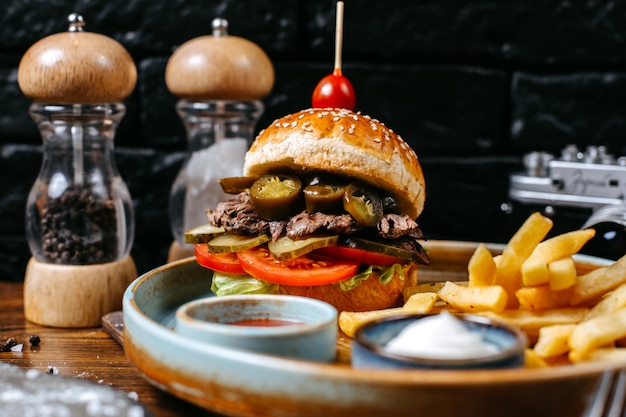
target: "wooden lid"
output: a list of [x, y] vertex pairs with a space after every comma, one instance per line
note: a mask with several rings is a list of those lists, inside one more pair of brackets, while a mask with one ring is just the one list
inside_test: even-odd
[[212, 21], [213, 31], [212, 36], [203, 36], [187, 41], [175, 50], [168, 62], [165, 76], [168, 89], [179, 98], [199, 101], [206, 100], [259, 100], [270, 92], [274, 83], [274, 68], [268, 56], [255, 43], [239, 37], [227, 35], [227, 20], [217, 18]]
[[123, 46], [116, 41], [103, 35], [83, 31], [84, 21], [80, 15], [72, 14], [68, 17], [69, 27], [68, 31], [50, 35], [38, 41], [27, 50], [20, 62], [18, 69], [18, 84], [23, 93], [34, 101], [52, 103], [95, 103], [120, 102], [132, 93], [137, 81], [137, 71], [132, 58]]

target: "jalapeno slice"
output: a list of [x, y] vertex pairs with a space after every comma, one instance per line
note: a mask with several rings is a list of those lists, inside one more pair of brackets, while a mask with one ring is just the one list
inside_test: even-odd
[[237, 194], [250, 188], [258, 177], [244, 176], [238, 177], [227, 177], [223, 178], [218, 181], [221, 186], [223, 191], [228, 194]]
[[316, 184], [314, 185], [309, 185], [304, 188], [304, 195], [306, 210], [310, 212], [335, 213], [341, 211], [343, 206], [343, 198], [346, 188], [345, 186], [322, 184]]
[[285, 219], [299, 212], [302, 208], [302, 185], [300, 180], [297, 176], [282, 174], [268, 174], [262, 176], [253, 183], [250, 190], [251, 203], [256, 213], [261, 217], [268, 220], [276, 220]]
[[383, 206], [382, 201], [378, 195], [366, 187], [356, 183], [350, 183], [346, 189], [343, 199], [343, 204], [344, 210], [350, 214], [359, 224], [365, 227], [371, 227], [376, 226], [382, 217], [383, 213]]

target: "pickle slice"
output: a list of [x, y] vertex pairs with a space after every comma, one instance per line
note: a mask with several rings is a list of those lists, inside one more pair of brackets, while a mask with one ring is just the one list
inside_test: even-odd
[[348, 247], [367, 250], [373, 252], [389, 255], [398, 258], [406, 260], [416, 260], [415, 254], [411, 251], [377, 242], [353, 237], [349, 237], [340, 243]]
[[306, 238], [306, 239], [293, 240], [287, 237], [282, 237], [275, 241], [268, 242], [268, 248], [273, 258], [277, 260], [286, 260], [295, 258], [303, 255], [316, 249], [336, 244], [338, 240], [338, 235], [332, 235], [330, 236], [322, 236]]
[[212, 253], [223, 253], [240, 251], [254, 247], [266, 242], [269, 240], [269, 236], [263, 235], [254, 236], [230, 234], [223, 234], [216, 237], [208, 242], [208, 251]]
[[210, 224], [205, 224], [203, 225], [197, 226], [191, 229], [187, 230], [184, 234], [185, 243], [193, 244], [200, 243], [205, 243], [219, 235], [223, 234], [225, 231], [222, 227], [218, 227]]

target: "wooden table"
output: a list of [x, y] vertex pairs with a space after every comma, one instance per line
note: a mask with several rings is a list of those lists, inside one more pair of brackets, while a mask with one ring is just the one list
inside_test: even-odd
[[[24, 344], [22, 352], [0, 352], [0, 361], [18, 366], [25, 369], [35, 369], [46, 372], [49, 366], [56, 367], [61, 375], [79, 378], [100, 384], [104, 384], [128, 393], [135, 393], [139, 401], [156, 417], [178, 417], [187, 416], [217, 417], [217, 414], [203, 410], [155, 388], [143, 379], [125, 356], [123, 348], [101, 328], [60, 329], [38, 326], [26, 320], [23, 311], [23, 284], [0, 282], [0, 345], [11, 337]], [[37, 335], [42, 339], [39, 347], [31, 347], [29, 340], [31, 335]]]

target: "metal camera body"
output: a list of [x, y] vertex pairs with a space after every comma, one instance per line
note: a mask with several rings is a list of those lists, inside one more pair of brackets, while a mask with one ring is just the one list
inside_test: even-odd
[[607, 153], [605, 146], [588, 146], [585, 151], [579, 150], [576, 145], [568, 145], [563, 149], [559, 158], [547, 152], [535, 151], [524, 156], [525, 171], [511, 174], [509, 196], [512, 200], [532, 207], [543, 206], [546, 214], [555, 216], [557, 207], [564, 211], [571, 211], [585, 216], [581, 222], [581, 228], [594, 227], [597, 232], [594, 242], [589, 242], [590, 254], [612, 258], [616, 258], [626, 253], [626, 156], [621, 156], [617, 158]]

